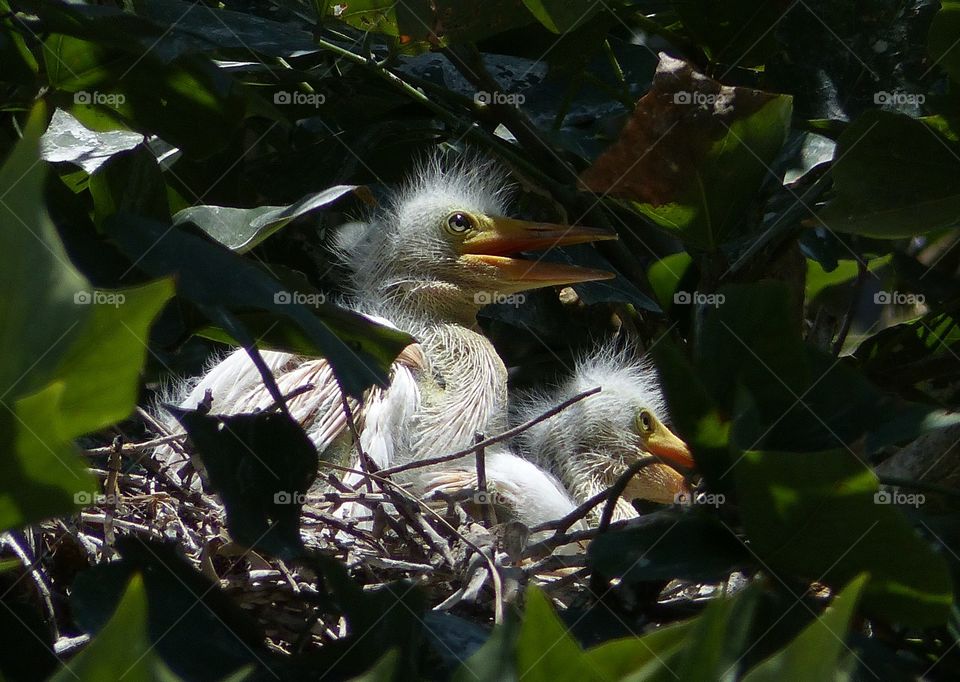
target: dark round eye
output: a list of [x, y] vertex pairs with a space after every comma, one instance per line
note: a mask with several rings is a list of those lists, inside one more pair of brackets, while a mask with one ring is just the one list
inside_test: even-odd
[[652, 432], [654, 425], [654, 421], [652, 416], [649, 412], [644, 410], [638, 416], [638, 422], [642, 430], [647, 433]]
[[463, 233], [473, 228], [473, 219], [465, 213], [457, 212], [450, 215], [447, 220], [447, 225], [450, 230], [455, 233]]

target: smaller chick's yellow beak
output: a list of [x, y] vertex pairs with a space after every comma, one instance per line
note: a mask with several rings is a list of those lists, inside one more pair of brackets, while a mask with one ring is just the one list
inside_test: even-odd
[[491, 216], [485, 215], [477, 217], [479, 224], [474, 232], [461, 241], [459, 246], [461, 254], [470, 254], [492, 256], [503, 256], [523, 251], [534, 251], [597, 241], [618, 239], [616, 233], [608, 230], [578, 226], [570, 226], [547, 223], [525, 221], [501, 216]]
[[646, 437], [645, 444], [647, 452], [658, 457], [664, 462], [682, 469], [692, 469], [696, 466], [688, 445], [661, 422], [657, 420], [654, 425], [653, 431]]

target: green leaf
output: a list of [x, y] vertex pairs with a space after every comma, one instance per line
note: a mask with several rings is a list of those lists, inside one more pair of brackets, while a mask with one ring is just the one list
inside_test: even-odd
[[165, 680], [174, 681], [178, 679], [159, 659], [150, 640], [147, 627], [147, 598], [143, 577], [139, 574], [134, 574], [114, 614], [95, 638], [75, 657], [68, 662], [51, 678], [51, 682], [64, 682], [78, 680], [92, 680], [123, 679], [131, 682]]
[[558, 34], [567, 32], [582, 26], [601, 8], [599, 3], [576, 0], [523, 0], [528, 10], [550, 31]]
[[681, 239], [689, 247], [711, 250], [752, 228], [748, 212], [762, 184], [768, 179], [770, 167], [787, 137], [792, 109], [792, 97], [745, 88], [724, 86], [694, 71], [691, 65], [662, 54], [650, 91], [639, 100], [631, 118], [616, 141], [580, 176], [584, 186], [593, 191], [628, 200], [634, 209], [646, 215], [667, 232]]
[[66, 386], [58, 381], [31, 396], [22, 398], [12, 405], [0, 403], [0, 531], [19, 527], [54, 516], [73, 512], [77, 505], [78, 495], [88, 495], [97, 490], [97, 484], [87, 469], [70, 437], [60, 436], [61, 402]]
[[712, 680], [735, 679], [744, 655], [755, 642], [751, 641], [751, 624], [759, 601], [760, 591], [756, 585], [752, 585], [731, 599], [719, 599], [712, 602], [701, 616], [690, 622], [683, 645], [683, 654], [674, 657], [671, 663], [677, 680]]
[[673, 303], [677, 286], [692, 263], [692, 257], [684, 251], [656, 260], [650, 267], [647, 273], [647, 277], [656, 295], [657, 300], [662, 310], [669, 310]]
[[0, 170], [0, 193], [9, 198], [0, 204], [0, 252], [8, 256], [0, 283], [0, 314], [5, 322], [0, 329], [0, 454], [0, 528], [14, 527], [74, 510], [78, 493], [90, 493], [97, 488], [71, 441], [127, 417], [136, 404], [140, 374], [145, 362], [149, 326], [173, 292], [170, 280], [118, 291], [96, 291], [70, 263], [62, 243], [46, 211], [42, 190], [44, 164], [39, 159], [38, 136], [45, 117], [39, 107], [32, 113], [23, 139]]
[[[142, 576], [147, 624], [148, 643], [177, 675], [190, 680], [219, 680], [251, 665], [261, 667], [275, 661], [264, 643], [264, 634], [250, 614], [246, 613], [219, 587], [186, 561], [178, 549], [169, 544], [131, 536], [119, 537], [115, 545], [121, 560], [95, 566], [79, 574], [73, 583], [70, 606], [76, 622], [83, 630], [99, 639], [110, 627], [126, 586], [134, 576]], [[118, 679], [121, 670], [101, 679]], [[131, 638], [128, 648], [136, 647], [136, 641]]]
[[869, 579], [869, 575], [863, 574], [853, 579], [833, 600], [830, 606], [796, 638], [782, 650], [778, 652], [755, 667], [743, 678], [744, 682], [758, 682], [788, 680], [821, 680], [834, 679], [843, 655], [848, 649], [844, 643], [856, 606]]
[[76, 336], [89, 310], [74, 303], [74, 294], [91, 288], [70, 262], [44, 204], [43, 185], [46, 168], [39, 158], [38, 138], [45, 121], [45, 112], [38, 107], [31, 115], [24, 137], [0, 169], [0, 252], [4, 260], [0, 273], [0, 380], [0, 402], [35, 391], [48, 381], [58, 360]]
[[[676, 579], [694, 582], [708, 582], [721, 580], [740, 567], [751, 564], [751, 558], [739, 540], [716, 519], [703, 513], [656, 512], [639, 518], [630, 528], [606, 533], [596, 538], [588, 547], [588, 562], [591, 567], [605, 577], [618, 578], [627, 583]], [[725, 498], [721, 495], [707, 498], [722, 504]]]
[[719, 4], [708, 0], [681, 0], [673, 3], [684, 25], [700, 45], [705, 46], [708, 56], [714, 61], [732, 67], [736, 66], [753, 67], [762, 65], [777, 48], [775, 28], [784, 13], [789, 10], [787, 6], [776, 3], [757, 3], [753, 0], [728, 0]]
[[527, 682], [541, 682], [571, 680], [593, 680], [596, 676], [585, 659], [582, 651], [555, 613], [546, 594], [535, 587], [530, 587], [526, 593], [526, 609], [516, 644], [518, 678]]
[[226, 509], [228, 527], [233, 538], [245, 546], [266, 550], [273, 555], [285, 558], [295, 558], [303, 554], [303, 544], [300, 535], [300, 514], [304, 496], [317, 474], [318, 459], [316, 449], [298, 423], [285, 414], [265, 412], [227, 416], [213, 416], [191, 411], [169, 409], [185, 428], [196, 448], [209, 478], [210, 490], [219, 494]]
[[108, 217], [119, 212], [129, 212], [166, 221], [170, 216], [164, 179], [156, 158], [145, 146], [139, 145], [132, 150], [121, 151], [112, 156], [89, 176], [89, 190], [94, 201], [95, 221], [98, 226]]
[[899, 511], [878, 494], [877, 476], [848, 450], [800, 453], [750, 451], [745, 453], [734, 470], [742, 518], [752, 549], [775, 572], [808, 581], [821, 581], [838, 589], [859, 574], [868, 571], [872, 577], [863, 598], [864, 611], [884, 620], [918, 627], [945, 623], [952, 597], [952, 583], [944, 560], [916, 535]]
[[452, 682], [508, 682], [517, 680], [515, 644], [521, 623], [511, 612], [502, 624], [494, 628], [486, 642], [469, 658], [463, 662], [452, 678]]
[[150, 326], [174, 292], [172, 279], [164, 279], [145, 285], [120, 290], [84, 292], [89, 294], [91, 313], [82, 325], [74, 344], [64, 356], [56, 372], [57, 379], [65, 385], [60, 404], [62, 413], [60, 421], [62, 435], [68, 438], [98, 430], [127, 418], [137, 403], [140, 375], [145, 364]]
[[960, 3], [956, 0], [943, 0], [940, 4], [940, 9], [934, 17], [929, 30], [927, 47], [930, 56], [934, 63], [942, 67], [954, 81], [960, 82], [960, 52], [956, 49], [960, 40]]
[[[315, 311], [292, 299], [291, 293], [257, 266], [225, 248], [172, 226], [131, 215], [120, 215], [109, 221], [106, 228], [129, 258], [145, 271], [157, 276], [177, 273], [179, 293], [208, 312], [214, 322], [226, 311], [234, 310], [267, 312], [298, 327], [329, 361], [342, 388], [350, 395], [359, 396], [373, 383], [386, 385], [388, 364], [413, 340], [409, 335], [377, 326], [363, 316], [328, 305], [321, 306]], [[338, 328], [350, 333], [346, 341], [337, 335]]]
[[903, 238], [957, 225], [960, 219], [960, 150], [924, 123], [903, 115], [884, 111], [867, 111], [850, 125], [838, 141], [833, 169], [835, 197], [819, 212], [819, 217], [830, 229], [880, 238]]
[[174, 216], [174, 225], [192, 223], [220, 243], [238, 253], [245, 253], [296, 218], [329, 206], [356, 188], [354, 185], [338, 185], [319, 192], [311, 194], [288, 206], [265, 206], [249, 209], [201, 205], [182, 210]]
[[687, 621], [658, 628], [640, 637], [631, 637], [612, 640], [587, 650], [584, 655], [599, 680], [623, 679], [628, 674], [650, 668], [658, 668], [662, 663], [671, 658], [689, 632], [694, 621]]

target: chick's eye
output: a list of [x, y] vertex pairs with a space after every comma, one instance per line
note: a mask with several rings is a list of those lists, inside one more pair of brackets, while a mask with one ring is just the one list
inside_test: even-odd
[[653, 428], [653, 421], [652, 417], [649, 412], [644, 411], [640, 413], [638, 420], [642, 430], [645, 432], [650, 432]]
[[455, 233], [463, 233], [472, 228], [473, 226], [473, 221], [469, 216], [461, 212], [457, 212], [450, 215], [447, 220], [447, 225], [450, 230]]

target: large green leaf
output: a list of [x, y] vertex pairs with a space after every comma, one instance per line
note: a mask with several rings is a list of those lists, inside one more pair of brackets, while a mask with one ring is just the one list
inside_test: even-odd
[[64, 682], [76, 680], [91, 680], [123, 679], [132, 682], [152, 682], [158, 680], [174, 681], [180, 679], [167, 669], [157, 655], [148, 635], [147, 620], [147, 596], [142, 576], [134, 573], [113, 615], [96, 637], [75, 657], [66, 663], [62, 669], [51, 678], [51, 682]]
[[770, 174], [770, 167], [787, 137], [793, 98], [741, 87], [727, 87], [696, 72], [691, 65], [662, 54], [651, 90], [638, 101], [632, 117], [616, 141], [580, 176], [585, 186], [593, 191], [628, 200], [632, 206], [690, 247], [711, 250], [747, 229], [748, 210], [760, 187]]
[[46, 40], [44, 53], [50, 87], [68, 94], [71, 113], [84, 124], [100, 111], [105, 111], [125, 122], [128, 127], [146, 134], [158, 134], [171, 144], [198, 155], [205, 155], [221, 149], [229, 143], [245, 112], [244, 101], [230, 76], [210, 63], [197, 59], [168, 64], [160, 63], [153, 52], [144, 53], [139, 43], [117, 46], [85, 40], [69, 35], [54, 34]]
[[674, 4], [685, 28], [704, 46], [712, 60], [731, 66], [760, 66], [767, 60], [777, 47], [776, 34], [774, 29], [789, 6], [782, 3], [758, 3], [752, 0], [728, 0], [719, 4], [708, 0], [675, 0]]
[[960, 43], [960, 3], [956, 0], [943, 0], [940, 4], [940, 9], [931, 23], [928, 38], [928, 51], [931, 58], [948, 73], [954, 81], [960, 81], [960, 52], [957, 48]]
[[898, 510], [879, 492], [875, 474], [846, 449], [813, 453], [745, 452], [735, 471], [741, 513], [751, 548], [772, 571], [810, 581], [821, 581], [838, 589], [863, 571], [871, 573], [871, 580], [864, 594], [863, 607], [869, 613], [889, 621], [918, 626], [941, 624], [946, 620], [952, 597], [951, 580], [944, 559], [916, 535]]
[[46, 116], [39, 107], [31, 116], [24, 137], [0, 171], [1, 209], [4, 218], [0, 232], [0, 251], [7, 259], [0, 282], [0, 313], [5, 321], [0, 332], [0, 408], [3, 427], [0, 431], [0, 528], [9, 528], [73, 510], [78, 493], [89, 493], [97, 488], [71, 442], [78, 437], [128, 417], [136, 403], [140, 374], [145, 362], [149, 326], [174, 291], [169, 279], [123, 290], [103, 291], [94, 289], [68, 260], [64, 247], [46, 211], [42, 191], [44, 165], [39, 156], [38, 137]]
[[196, 225], [211, 237], [236, 252], [243, 253], [253, 248], [294, 219], [330, 205], [355, 189], [355, 185], [338, 185], [319, 192], [313, 193], [288, 206], [265, 206], [249, 209], [203, 205], [190, 207], [180, 211], [174, 217], [174, 225], [189, 223]]
[[842, 656], [846, 650], [845, 639], [857, 604], [869, 577], [861, 574], [854, 579], [836, 596], [827, 610], [812, 623], [793, 641], [783, 649], [753, 668], [744, 678], [744, 682], [758, 682], [786, 680], [819, 680], [834, 679]]
[[[658, 512], [644, 516], [629, 528], [604, 534], [595, 539], [588, 548], [589, 565], [605, 577], [618, 578], [627, 583], [676, 579], [707, 582], [721, 580], [734, 571], [751, 563], [750, 557], [738, 539], [714, 517], [696, 512], [686, 513]], [[720, 495], [707, 498], [721, 505], [725, 498]]]
[[579, 0], [523, 0], [525, 5], [541, 24], [554, 33], [565, 33], [584, 25], [600, 8], [600, 3], [586, 2]]
[[[294, 299], [291, 292], [260, 268], [224, 247], [166, 224], [131, 215], [118, 215], [108, 222], [106, 229], [116, 240], [126, 255], [142, 269], [156, 276], [176, 274], [178, 278], [178, 293], [202, 308], [215, 323], [234, 310], [267, 312], [298, 327], [330, 362], [342, 388], [351, 395], [359, 396], [373, 383], [386, 384], [388, 364], [413, 340], [409, 335], [374, 323], [363, 316], [329, 305], [321, 305], [313, 309]], [[347, 331], [342, 339], [339, 334], [340, 327]]]
[[960, 149], [924, 123], [901, 114], [873, 110], [865, 113], [849, 125], [838, 141], [833, 168], [835, 195], [818, 217], [834, 230], [882, 238], [908, 237], [960, 224]]

